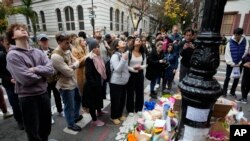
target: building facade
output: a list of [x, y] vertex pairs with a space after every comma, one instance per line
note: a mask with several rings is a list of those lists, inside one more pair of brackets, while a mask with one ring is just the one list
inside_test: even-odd
[[225, 34], [228, 38], [229, 37], [233, 34], [233, 30], [238, 27], [240, 27], [244, 29], [244, 33], [249, 41], [250, 39], [250, 4], [250, 0], [228, 0], [226, 5], [225, 7], [223, 19], [221, 29], [221, 34]]
[[[77, 33], [80, 31], [85, 31], [88, 35], [92, 35], [93, 32], [91, 22], [92, 14], [94, 15], [95, 23], [95, 29], [100, 30], [105, 34], [109, 33], [114, 34], [120, 34], [123, 32], [127, 31], [132, 34], [133, 30], [133, 27], [130, 15], [127, 6], [119, 0], [93, 0], [93, 5], [94, 13], [92, 13], [92, 0], [33, 0], [32, 8], [35, 12], [38, 19], [36, 25], [37, 25], [38, 33], [42, 32], [47, 34], [52, 37], [59, 31], [66, 31], [70, 33]], [[27, 24], [32, 36], [32, 30], [31, 21], [22, 15], [18, 14], [19, 15], [9, 16], [9, 23], [15, 23], [15, 22]], [[149, 17], [145, 16], [140, 23], [138, 30], [142, 29], [142, 32], [149, 32]], [[15, 6], [22, 5], [21, 0], [13, 0], [13, 5]], [[134, 20], [137, 17], [133, 17]]]

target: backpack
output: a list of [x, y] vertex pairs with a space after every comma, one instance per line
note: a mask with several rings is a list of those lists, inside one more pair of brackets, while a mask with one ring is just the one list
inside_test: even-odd
[[[110, 60], [112, 59], [108, 60], [105, 64], [106, 72], [107, 79], [105, 80], [108, 82], [110, 82], [111, 76], [114, 69], [112, 66], [111, 65]], [[119, 60], [120, 62], [121, 57], [118, 53], [114, 53], [118, 55]], [[112, 69], [110, 68], [112, 67]]]

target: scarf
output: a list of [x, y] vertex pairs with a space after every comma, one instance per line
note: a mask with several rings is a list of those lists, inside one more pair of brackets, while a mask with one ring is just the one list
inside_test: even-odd
[[93, 59], [93, 62], [96, 69], [101, 76], [103, 80], [104, 78], [104, 80], [107, 79], [106, 72], [105, 64], [104, 63], [103, 59], [99, 56], [98, 56], [94, 53], [91, 51], [88, 56], [92, 59]]

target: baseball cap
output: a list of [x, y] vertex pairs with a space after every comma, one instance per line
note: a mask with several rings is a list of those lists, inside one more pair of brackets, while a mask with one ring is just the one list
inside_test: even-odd
[[42, 33], [38, 35], [37, 38], [39, 41], [44, 40], [48, 40], [48, 38], [46, 34]]

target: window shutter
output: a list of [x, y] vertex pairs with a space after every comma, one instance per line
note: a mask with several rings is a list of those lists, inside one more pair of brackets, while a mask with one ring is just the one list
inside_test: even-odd
[[[243, 24], [244, 34], [247, 34], [248, 29], [248, 25], [250, 22], [250, 14], [245, 14], [245, 16]], [[249, 28], [250, 28], [250, 27], [249, 26]]]
[[241, 16], [241, 14], [236, 14], [236, 15], [233, 28], [232, 33], [234, 29], [239, 27], [240, 20]]

